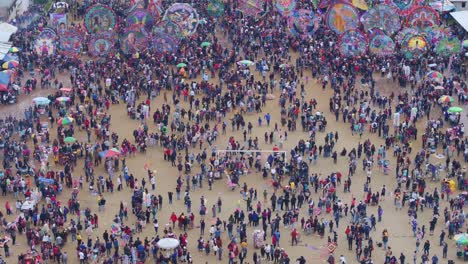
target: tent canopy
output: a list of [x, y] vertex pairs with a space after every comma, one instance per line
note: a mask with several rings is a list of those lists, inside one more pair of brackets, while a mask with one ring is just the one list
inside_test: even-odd
[[8, 42], [1, 42], [0, 40], [0, 60], [4, 60], [5, 57], [9, 51], [12, 46], [12, 43]]
[[468, 31], [468, 10], [464, 10], [466, 11], [451, 12], [450, 15], [466, 30], [464, 31]]
[[8, 42], [12, 34], [16, 33], [18, 29], [17, 27], [5, 22], [4, 23], [0, 23], [0, 42]]

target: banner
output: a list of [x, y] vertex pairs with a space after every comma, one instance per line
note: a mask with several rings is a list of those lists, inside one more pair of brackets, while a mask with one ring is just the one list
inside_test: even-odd
[[67, 27], [67, 14], [61, 13], [51, 13], [50, 16], [50, 23], [51, 27], [56, 28], [60, 35], [61, 31], [65, 31]]

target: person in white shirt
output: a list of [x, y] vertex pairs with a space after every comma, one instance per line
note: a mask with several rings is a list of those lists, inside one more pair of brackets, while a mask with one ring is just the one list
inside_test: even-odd
[[344, 256], [342, 254], [340, 257], [340, 264], [346, 264], [346, 260]]

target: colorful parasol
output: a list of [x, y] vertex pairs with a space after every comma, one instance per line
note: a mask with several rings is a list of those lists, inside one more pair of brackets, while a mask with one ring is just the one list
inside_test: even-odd
[[378, 56], [385, 56], [392, 55], [394, 52], [395, 48], [395, 44], [393, 40], [389, 36], [385, 35], [381, 35], [379, 34], [372, 38], [369, 44], [369, 52]]
[[276, 4], [275, 5], [278, 11], [284, 16], [288, 16], [292, 15], [292, 13], [296, 6], [296, 1], [294, 0], [276, 0]]
[[468, 237], [468, 234], [466, 233], [459, 233], [461, 234], [456, 234], [458, 235], [453, 236], [453, 240], [456, 241], [461, 238], [464, 237]]
[[359, 14], [355, 8], [351, 5], [346, 3], [337, 3], [330, 8], [327, 15], [327, 26], [337, 34], [341, 34], [348, 30], [357, 29], [359, 25]]
[[394, 6], [381, 4], [376, 6], [375, 6], [370, 9], [361, 17], [361, 21], [366, 31], [370, 31], [371, 29], [376, 28], [384, 31], [388, 35], [392, 35], [398, 31], [401, 27], [401, 23], [400, 18], [397, 14], [396, 16], [397, 10]]
[[201, 43], [201, 47], [207, 47], [211, 46], [211, 43], [209, 42], [205, 42], [207, 41]]
[[106, 158], [110, 158], [119, 156], [121, 153], [118, 149], [114, 148], [108, 150], [106, 150], [99, 153], [100, 156]]
[[62, 118], [58, 120], [58, 124], [62, 126], [66, 126], [72, 124], [74, 121], [75, 120], [71, 117], [67, 116], [67, 117]]
[[76, 138], [72, 137], [66, 137], [65, 139], [64, 137], [64, 142], [67, 143], [72, 143], [76, 142]]
[[16, 53], [20, 51], [20, 49], [16, 47], [11, 47], [9, 50], [10, 53]]
[[72, 88], [60, 88], [59, 90], [63, 92], [68, 93], [72, 91]]
[[463, 112], [463, 108], [456, 106], [452, 106], [454, 107], [450, 107], [448, 110], [449, 113], [459, 113]]
[[64, 96], [56, 98], [56, 101], [62, 103], [70, 101], [70, 98], [68, 97], [62, 97]]
[[439, 72], [435, 71], [431, 71], [426, 74], [426, 79], [436, 82], [440, 84], [443, 83], [443, 79], [444, 79], [443, 75]]
[[440, 103], [449, 103], [454, 102], [454, 99], [450, 96], [448, 95], [444, 95], [442, 96], [438, 99], [439, 104]]
[[47, 105], [51, 102], [50, 99], [49, 99], [45, 97], [37, 97], [32, 100], [34, 104], [39, 105]]
[[2, 64], [3, 69], [9, 69], [16, 68], [19, 64], [19, 62], [14, 60], [10, 60], [12, 61], [8, 61]]
[[180, 63], [175, 66], [178, 68], [182, 68], [187, 67], [187, 64], [185, 63]]
[[240, 60], [242, 61], [238, 61], [237, 64], [240, 65], [249, 66], [253, 66], [255, 63], [249, 60]]
[[361, 31], [357, 30], [349, 30], [340, 35], [338, 42], [340, 52], [343, 56], [350, 57], [354, 57], [364, 55], [367, 49], [367, 39], [365, 35]]

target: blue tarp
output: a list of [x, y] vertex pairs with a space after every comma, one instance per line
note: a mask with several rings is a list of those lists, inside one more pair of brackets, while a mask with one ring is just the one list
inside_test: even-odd
[[10, 82], [10, 74], [4, 72], [0, 72], [0, 91], [6, 91], [8, 86]]

